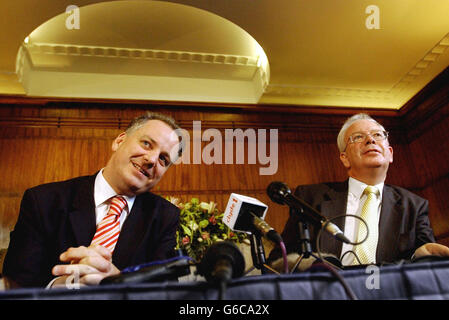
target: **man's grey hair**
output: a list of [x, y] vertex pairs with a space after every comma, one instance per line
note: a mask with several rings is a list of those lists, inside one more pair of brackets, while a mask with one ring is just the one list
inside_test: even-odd
[[131, 121], [126, 130], [126, 133], [131, 133], [139, 128], [144, 125], [147, 121], [152, 120], [159, 120], [165, 123], [173, 129], [173, 130], [180, 129], [179, 125], [176, 122], [172, 117], [160, 113], [152, 112], [147, 112], [143, 115], [135, 118]]
[[340, 152], [344, 152], [346, 148], [347, 144], [347, 142], [345, 139], [345, 135], [347, 130], [351, 125], [357, 121], [362, 120], [367, 120], [375, 122], [378, 125], [383, 129], [381, 130], [385, 130], [385, 128], [379, 123], [375, 120], [369, 115], [365, 113], [360, 113], [354, 115], [347, 119], [340, 130], [340, 131], [337, 138], [337, 144]]
[[160, 113], [152, 112], [146, 112], [144, 115], [134, 118], [130, 123], [125, 131], [128, 135], [143, 126], [147, 121], [154, 120], [158, 120], [163, 122], [173, 129], [178, 136], [180, 143], [178, 153], [178, 157], [181, 157], [184, 147], [184, 141], [180, 133], [182, 129], [181, 128], [172, 117]]

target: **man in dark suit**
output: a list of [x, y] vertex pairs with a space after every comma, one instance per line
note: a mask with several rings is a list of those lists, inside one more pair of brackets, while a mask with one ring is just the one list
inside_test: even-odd
[[[374, 263], [380, 264], [429, 255], [449, 256], [449, 248], [436, 243], [428, 218], [428, 201], [402, 188], [385, 184], [389, 164], [393, 162], [393, 150], [388, 141], [388, 134], [380, 124], [366, 114], [357, 114], [347, 120], [340, 131], [337, 139], [341, 161], [347, 170], [348, 181], [298, 186], [294, 194], [308, 203], [329, 219], [337, 218], [333, 221], [353, 243], [361, 242], [366, 236], [366, 230], [363, 237], [358, 236], [358, 231], [365, 227], [355, 218], [346, 215], [362, 216], [363, 207], [368, 198], [365, 192], [366, 187], [374, 188], [374, 196], [370, 199], [373, 214], [368, 222], [369, 232], [367, 243], [371, 240], [373, 244], [364, 254], [359, 252], [360, 247], [338, 241], [325, 233], [321, 233], [320, 252], [333, 254], [340, 259], [343, 265], [369, 264]], [[301, 239], [299, 231], [300, 215], [292, 211], [283, 231], [282, 236], [289, 253], [301, 253]], [[316, 251], [316, 241], [318, 230], [312, 225], [308, 225], [312, 249]], [[282, 255], [278, 246], [270, 254], [267, 262], [272, 263]], [[363, 260], [359, 256], [363, 256], [367, 259]]]
[[[177, 124], [170, 118], [160, 114], [149, 113], [134, 120], [125, 132], [121, 133], [112, 143], [112, 155], [105, 167], [96, 174], [38, 186], [25, 191], [21, 204], [18, 220], [11, 234], [10, 243], [4, 265], [3, 274], [10, 286], [67, 286], [69, 279], [73, 280], [76, 273], [78, 285], [98, 284], [105, 277], [118, 274], [124, 267], [168, 258], [175, 248], [176, 242], [175, 236], [179, 221], [179, 209], [164, 199], [149, 192], [158, 182], [170, 166], [181, 154], [181, 147]], [[98, 225], [107, 214], [111, 205], [111, 199], [118, 195], [125, 199], [125, 207], [115, 222], [120, 233], [114, 249], [109, 249], [99, 244], [91, 244]]]

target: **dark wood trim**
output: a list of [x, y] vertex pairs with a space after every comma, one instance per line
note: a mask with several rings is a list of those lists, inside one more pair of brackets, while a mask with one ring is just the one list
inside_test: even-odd
[[244, 192], [248, 194], [266, 194], [266, 189], [246, 189], [238, 190], [234, 188], [226, 190], [227, 189], [213, 189], [183, 190], [152, 190], [152, 193], [153, 192], [160, 195], [181, 195], [210, 194], [214, 195], [219, 194], [223, 194], [228, 195], [232, 193], [237, 193], [240, 191]]
[[407, 134], [407, 140], [412, 141], [416, 139], [429, 129], [435, 126], [441, 121], [447, 118], [449, 114], [449, 67], [448, 67], [436, 77], [417, 94], [404, 105], [400, 111], [401, 124], [402, 128]]
[[448, 67], [443, 71], [431, 81], [402, 107], [399, 112], [399, 116], [403, 117], [413, 112], [413, 110], [417, 108], [428, 100], [431, 96], [440, 91], [441, 91], [443, 87], [448, 87], [449, 83], [449, 67]]
[[93, 107], [101, 107], [106, 105], [110, 108], [115, 106], [119, 108], [126, 108], [134, 106], [141, 108], [145, 105], [154, 108], [173, 108], [186, 107], [190, 109], [200, 111], [215, 110], [221, 112], [229, 111], [234, 112], [242, 111], [260, 113], [260, 112], [297, 114], [306, 115], [336, 115], [349, 116], [357, 112], [366, 112], [376, 116], [385, 116], [390, 117], [399, 115], [397, 110], [388, 110], [380, 108], [366, 108], [323, 106], [299, 105], [269, 104], [247, 104], [225, 103], [212, 103], [181, 101], [138, 100], [104, 99], [72, 98], [62, 98], [32, 97], [20, 95], [0, 95], [0, 105], [34, 105], [44, 107], [54, 106], [63, 107], [69, 107], [78, 106], [81, 104]]
[[[0, 108], [23, 106], [37, 107], [41, 110], [56, 109], [93, 109], [100, 110], [104, 108], [120, 111], [132, 109], [152, 109], [163, 110], [171, 113], [182, 112], [202, 113], [209, 112], [208, 119], [201, 119], [203, 128], [280, 128], [287, 131], [302, 130], [326, 130], [332, 132], [338, 131], [341, 125], [347, 117], [355, 113], [362, 112], [368, 113], [383, 123], [385, 127], [397, 137], [400, 143], [406, 143], [414, 140], [428, 129], [444, 119], [449, 115], [449, 66], [425, 87], [399, 110], [390, 110], [370, 108], [360, 108], [263, 104], [241, 104], [207, 103], [172, 101], [126, 100], [108, 99], [81, 99], [30, 97], [19, 95], [0, 95]], [[55, 117], [35, 116], [22, 116], [20, 112], [8, 112], [6, 116], [4, 111], [0, 121], [2, 126], [49, 127], [80, 127], [113, 128], [122, 129], [131, 119], [122, 117], [118, 112], [116, 116], [85, 118]], [[234, 115], [233, 119], [219, 120], [213, 119], [216, 114]], [[187, 129], [191, 128], [191, 119], [186, 120], [180, 119], [180, 124]], [[260, 122], [259, 113], [270, 114], [270, 122], [264, 121]]]

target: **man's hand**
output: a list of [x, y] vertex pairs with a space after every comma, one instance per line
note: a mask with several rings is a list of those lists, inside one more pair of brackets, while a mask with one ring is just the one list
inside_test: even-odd
[[73, 277], [76, 283], [80, 285], [98, 285], [102, 279], [109, 276], [119, 274], [120, 270], [115, 267], [112, 263], [112, 256], [109, 250], [99, 245], [95, 245], [87, 247], [82, 246], [75, 248], [70, 248], [59, 256], [62, 262], [68, 262], [71, 264], [63, 264], [54, 266], [52, 270], [52, 274], [58, 277], [52, 286], [58, 286], [66, 284], [69, 277]]
[[446, 246], [436, 243], [427, 243], [416, 249], [416, 250], [414, 254], [415, 258], [417, 258], [430, 255], [443, 256], [449, 256], [449, 248]]

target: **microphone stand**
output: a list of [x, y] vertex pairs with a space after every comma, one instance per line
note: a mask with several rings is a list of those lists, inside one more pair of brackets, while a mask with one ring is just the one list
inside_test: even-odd
[[252, 233], [250, 239], [251, 249], [251, 253], [253, 262], [253, 266], [258, 269], [260, 269], [262, 274], [266, 274], [267, 270], [265, 266], [266, 262], [265, 253], [261, 237], [259, 234], [256, 234]]
[[310, 235], [307, 223], [301, 220], [298, 223], [299, 235], [300, 241], [299, 256], [294, 266], [291, 271], [291, 273], [293, 273], [299, 265], [304, 258], [308, 258], [311, 256], [315, 258], [316, 260], [321, 261], [321, 258], [320, 258], [314, 254], [313, 254], [311, 245], [310, 240]]

